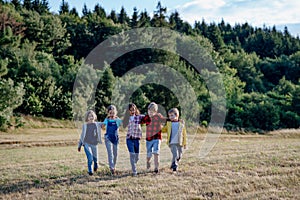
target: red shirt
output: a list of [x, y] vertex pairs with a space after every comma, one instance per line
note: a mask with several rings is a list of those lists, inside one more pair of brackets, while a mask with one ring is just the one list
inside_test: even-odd
[[153, 140], [154, 139], [162, 139], [161, 133], [162, 123], [164, 123], [166, 121], [164, 117], [159, 113], [158, 113], [151, 117], [148, 115], [147, 115], [141, 120], [141, 124], [146, 124], [146, 140], [149, 141]]

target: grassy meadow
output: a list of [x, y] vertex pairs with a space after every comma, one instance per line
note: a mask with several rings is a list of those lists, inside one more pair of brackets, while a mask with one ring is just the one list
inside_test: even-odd
[[[77, 152], [77, 143], [79, 136], [79, 130], [71, 128], [48, 127], [46, 128], [26, 128], [0, 133], [0, 155], [1, 159], [0, 172], [0, 199], [300, 199], [300, 130], [282, 131], [273, 132], [263, 135], [251, 134], [247, 135], [239, 134], [222, 134], [212, 151], [204, 158], [199, 158], [199, 151], [205, 137], [203, 133], [193, 134], [193, 139], [189, 141], [189, 145], [179, 164], [179, 171], [175, 174], [169, 169], [171, 154], [164, 141], [162, 142], [160, 170], [160, 174], [155, 174], [151, 171], [146, 170], [145, 140], [141, 140], [141, 152], [138, 167], [139, 173], [137, 177], [131, 177], [129, 158], [125, 142], [124, 131], [121, 131], [117, 169], [117, 174], [113, 176], [109, 173], [105, 144], [99, 145], [100, 169], [92, 176], [87, 175], [86, 158], [84, 152]], [[196, 131], [191, 129], [189, 133]]]

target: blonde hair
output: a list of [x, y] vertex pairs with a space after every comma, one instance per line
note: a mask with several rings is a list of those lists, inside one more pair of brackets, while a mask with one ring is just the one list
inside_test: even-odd
[[158, 110], [158, 106], [155, 102], [151, 102], [148, 107], [148, 111], [149, 110], [157, 112]]
[[97, 116], [93, 110], [90, 110], [86, 112], [85, 117], [85, 122], [88, 122], [88, 118], [89, 114], [93, 114], [92, 115], [94, 119], [94, 121], [97, 120]]
[[117, 114], [117, 110], [116, 106], [112, 105], [111, 105], [107, 107], [107, 114], [110, 110], [114, 110], [115, 112], [115, 117]]
[[179, 110], [177, 108], [173, 108], [169, 110], [168, 113], [169, 114], [174, 113], [178, 118], [179, 116]]

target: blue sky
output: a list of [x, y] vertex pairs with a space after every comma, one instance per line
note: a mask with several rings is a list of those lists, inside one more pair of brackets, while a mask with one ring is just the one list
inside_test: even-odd
[[[287, 26], [290, 32], [295, 36], [300, 35], [300, 0], [160, 0], [162, 6], [167, 7], [169, 13], [177, 10], [184, 21], [188, 21], [192, 26], [196, 20], [201, 22], [203, 18], [207, 23], [214, 22], [219, 23], [223, 18], [225, 22], [233, 25], [236, 23], [243, 23], [247, 22], [255, 27], [262, 27], [263, 25], [270, 26], [276, 25], [277, 29], [283, 29], [284, 26]], [[98, 3], [109, 13], [113, 9], [119, 12], [122, 6], [123, 6], [128, 14], [131, 15], [135, 6], [140, 11], [148, 10], [146, 11], [152, 15], [156, 7], [158, 0], [109, 0], [85, 0], [81, 1], [77, 0], [64, 0], [69, 3], [70, 8], [75, 7], [80, 14], [85, 3], [89, 9], [93, 10], [94, 6]], [[51, 7], [51, 11], [58, 12], [61, 0], [49, 0], [49, 6]]]

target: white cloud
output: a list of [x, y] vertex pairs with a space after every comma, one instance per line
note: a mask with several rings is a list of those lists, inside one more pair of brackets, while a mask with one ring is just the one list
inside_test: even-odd
[[182, 6], [180, 6], [184, 9], [194, 8], [196, 7], [204, 9], [214, 9], [219, 7], [223, 7], [221, 6], [225, 5], [225, 1], [223, 0], [209, 0], [211, 1], [203, 0], [196, 0], [186, 3]]
[[300, 23], [300, 1], [298, 0], [208, 0], [194, 0], [189, 2], [182, 5], [178, 5], [175, 9], [179, 12], [182, 18], [192, 24], [196, 21], [200, 21], [204, 18], [206, 22], [220, 22], [222, 18], [227, 22], [231, 24], [248, 22], [250, 24], [254, 26], [260, 26], [265, 25], [269, 26], [287, 24], [296, 23]]

